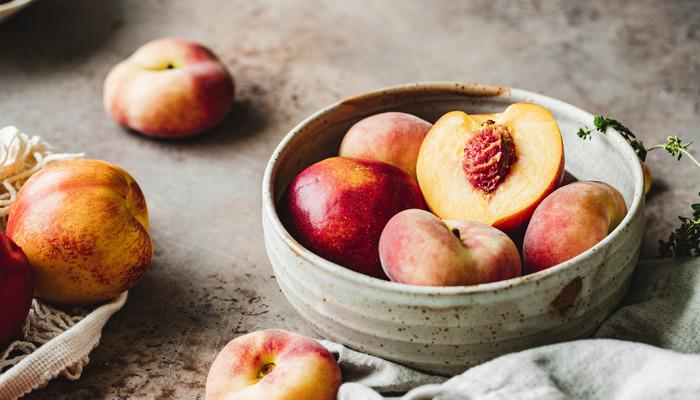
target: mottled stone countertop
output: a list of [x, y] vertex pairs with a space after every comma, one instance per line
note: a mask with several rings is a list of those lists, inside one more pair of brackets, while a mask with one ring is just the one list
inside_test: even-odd
[[[351, 3], [335, 1], [148, 1], [40, 0], [0, 26], [0, 126], [13, 124], [30, 133], [41, 135], [65, 151], [86, 151], [89, 156], [114, 162], [132, 173], [147, 195], [156, 254], [150, 271], [131, 293], [126, 307], [111, 320], [80, 381], [58, 379], [29, 399], [202, 399], [207, 369], [220, 348], [235, 335], [262, 328], [281, 327], [312, 335], [310, 327], [298, 317], [279, 292], [264, 250], [260, 217], [260, 185], [266, 161], [279, 140], [293, 125], [324, 105], [371, 89], [408, 82], [447, 80], [483, 82], [527, 89], [565, 100], [591, 112], [614, 116], [627, 124], [649, 144], [662, 141], [669, 133], [700, 141], [700, 1], [581, 1], [359, 1]], [[177, 142], [153, 141], [121, 130], [102, 112], [101, 85], [108, 70], [146, 40], [169, 35], [199, 40], [214, 49], [234, 74], [238, 85], [235, 110], [222, 126], [199, 138]], [[648, 157], [657, 183], [648, 200], [648, 229], [643, 252], [648, 257], [656, 255], [657, 241], [677, 225], [676, 216], [687, 213], [700, 188], [700, 172], [659, 152]]]

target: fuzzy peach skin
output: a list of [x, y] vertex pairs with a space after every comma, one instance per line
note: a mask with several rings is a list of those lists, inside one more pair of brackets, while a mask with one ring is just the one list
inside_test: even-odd
[[319, 162], [302, 171], [293, 181], [279, 205], [283, 222], [294, 238], [311, 251], [333, 262], [364, 274], [385, 279], [379, 259], [378, 244], [382, 230], [391, 217], [403, 210], [413, 208], [425, 208], [425, 204], [417, 182], [403, 170], [383, 162], [339, 157], [332, 157]]
[[0, 232], [0, 354], [4, 351], [5, 347], [19, 332], [31, 306], [33, 295], [32, 275], [28, 260], [23, 251], [10, 239], [4, 234]]
[[420, 147], [432, 124], [416, 116], [400, 112], [385, 112], [365, 118], [353, 125], [345, 135], [341, 144], [339, 154], [341, 156], [376, 160], [385, 162], [400, 168], [409, 173], [412, 177], [416, 179], [416, 164]]
[[51, 164], [33, 175], [22, 187], [10, 212], [6, 234], [23, 249], [31, 264], [34, 277], [36, 297], [54, 303], [74, 305], [99, 302], [113, 298], [132, 287], [144, 274], [151, 260], [153, 249], [149, 233], [146, 201], [138, 185], [128, 173], [113, 164], [97, 160], [70, 160]]
[[229, 342], [219, 353], [209, 371], [206, 384], [205, 400], [335, 400], [342, 379], [340, 369], [331, 353], [315, 340], [285, 330], [263, 330], [243, 335]]
[[619, 191], [606, 183], [593, 181], [580, 181], [559, 188], [547, 197], [536, 209], [526, 231], [523, 246], [523, 255], [526, 272], [531, 273], [546, 269], [568, 260], [582, 253], [603, 239], [618, 226], [627, 213], [627, 209], [624, 199]]
[[379, 251], [382, 265], [386, 274], [392, 281], [408, 284], [428, 286], [451, 286], [470, 285], [507, 279], [521, 275], [521, 262], [517, 247], [506, 234], [488, 225], [472, 221], [442, 221], [430, 212], [413, 208], [396, 214], [387, 224], [382, 233], [379, 244]]
[[138, 49], [129, 58], [115, 66], [109, 73], [104, 83], [103, 96], [104, 106], [108, 114], [119, 124], [147, 135], [166, 138], [192, 135], [207, 130], [222, 121], [231, 108], [234, 97], [234, 85], [232, 77], [224, 66], [210, 50], [200, 44], [176, 38], [163, 38], [149, 42]]

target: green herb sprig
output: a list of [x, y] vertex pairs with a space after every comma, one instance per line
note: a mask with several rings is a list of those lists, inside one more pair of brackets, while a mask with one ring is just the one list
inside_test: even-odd
[[[605, 133], [609, 127], [618, 131], [634, 150], [640, 160], [644, 163], [649, 152], [659, 149], [663, 149], [680, 161], [684, 155], [700, 168], [700, 162], [687, 150], [693, 142], [684, 143], [678, 136], [668, 136], [665, 143], [652, 146], [647, 148], [642, 141], [628, 128], [617, 120], [602, 116], [594, 116], [593, 128], [585, 127], [580, 128], [576, 135], [583, 139], [589, 139], [594, 131]], [[662, 257], [681, 257], [700, 256], [700, 203], [691, 204], [693, 212], [691, 217], [678, 217], [681, 222], [681, 226], [671, 233], [666, 241], [659, 240], [659, 251]]]
[[659, 240], [659, 250], [662, 256], [685, 257], [700, 256], [700, 204], [696, 203], [691, 205], [693, 212], [692, 217], [678, 217], [681, 222], [681, 226], [671, 233], [667, 241]]

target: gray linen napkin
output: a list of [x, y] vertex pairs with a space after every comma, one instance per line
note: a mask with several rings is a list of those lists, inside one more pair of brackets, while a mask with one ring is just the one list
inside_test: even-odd
[[681, 261], [663, 260], [639, 262], [630, 289], [621, 306], [601, 326], [592, 339], [574, 341], [536, 348], [506, 355], [472, 368], [450, 380], [421, 373], [393, 363], [348, 349], [341, 345], [326, 341], [321, 342], [338, 358], [345, 380], [338, 396], [338, 400], [384, 400], [381, 394], [408, 392], [400, 399], [407, 400], [583, 399], [700, 399], [700, 350], [700, 257]]

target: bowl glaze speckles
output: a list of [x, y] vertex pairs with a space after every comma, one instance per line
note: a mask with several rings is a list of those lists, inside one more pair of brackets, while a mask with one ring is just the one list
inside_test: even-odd
[[[592, 123], [592, 115], [566, 103], [524, 90], [465, 83], [421, 83], [380, 90], [334, 104], [310, 116], [286, 135], [271, 157], [263, 180], [262, 195], [263, 204], [262, 217], [267, 252], [282, 291], [293, 307], [325, 337], [361, 351], [433, 373], [457, 374], [469, 367], [503, 354], [536, 346], [589, 336], [621, 299], [627, 288], [638, 257], [644, 228], [643, 176], [641, 166], [634, 152], [619, 134], [613, 130], [583, 142], [576, 134], [578, 128]], [[328, 261], [308, 251], [292, 238], [278, 219], [276, 203], [295, 175], [311, 164], [336, 154], [343, 135], [350, 126], [364, 117], [386, 111], [404, 111], [433, 122], [447, 111], [463, 110], [470, 114], [500, 112], [513, 102], [528, 102], [542, 105], [552, 112], [560, 126], [564, 140], [567, 171], [582, 180], [600, 180], [613, 185], [623, 194], [629, 210], [623, 222], [605, 239], [581, 255], [548, 270], [499, 282], [464, 287], [418, 287], [383, 281], [362, 275]]]

